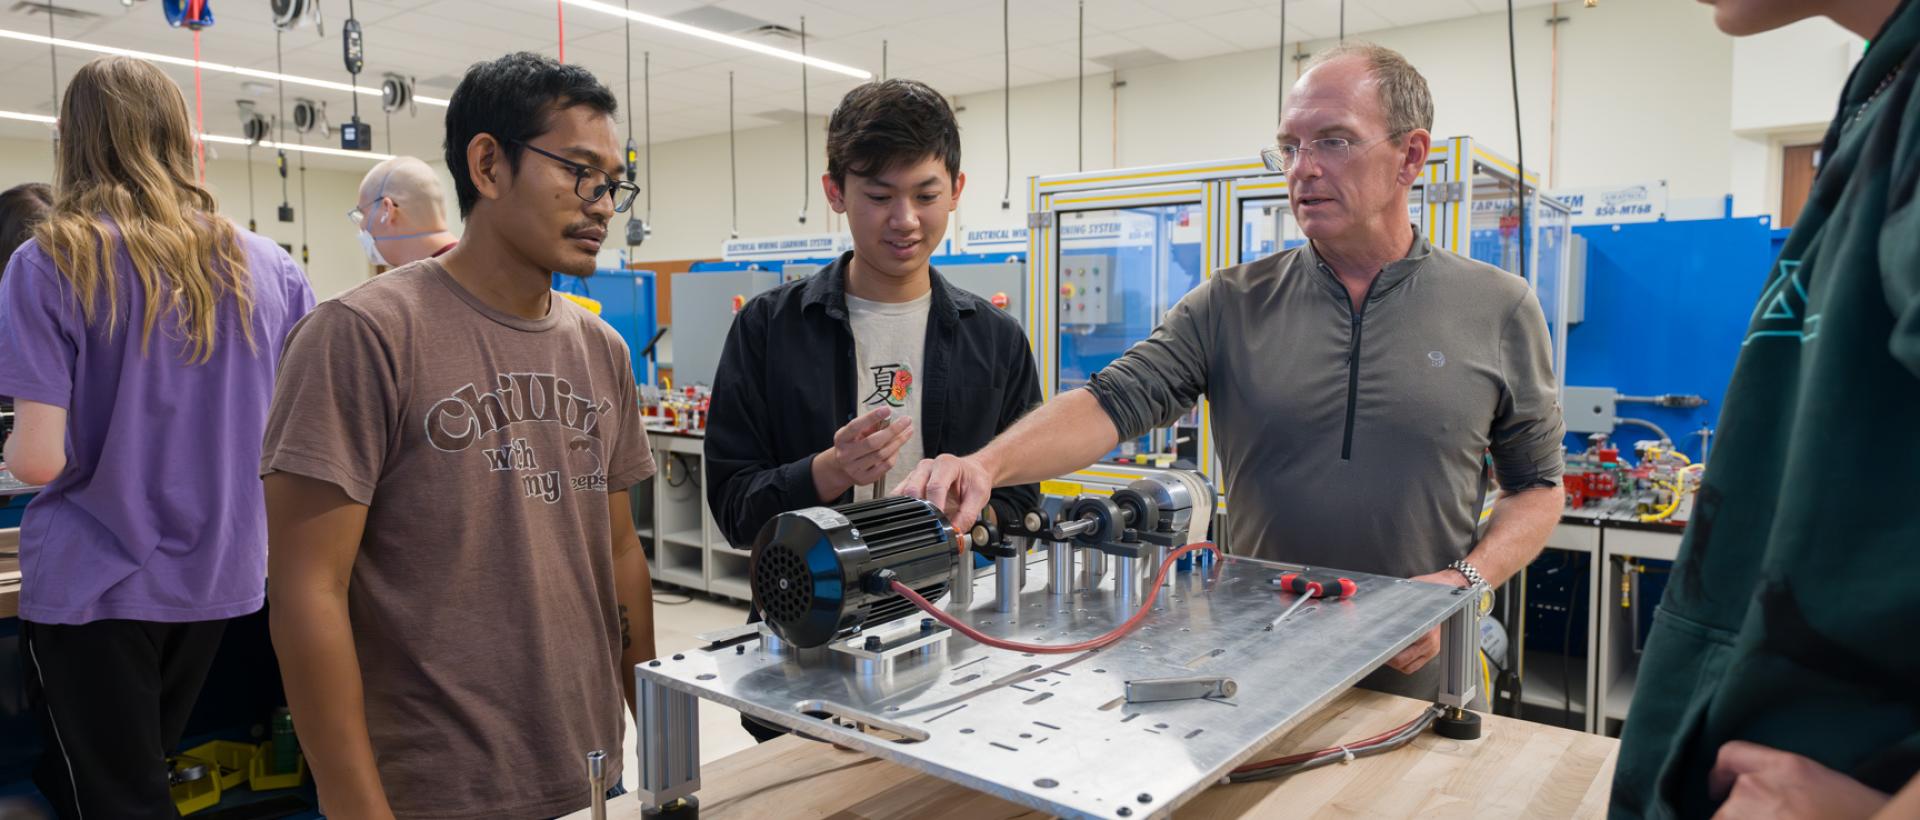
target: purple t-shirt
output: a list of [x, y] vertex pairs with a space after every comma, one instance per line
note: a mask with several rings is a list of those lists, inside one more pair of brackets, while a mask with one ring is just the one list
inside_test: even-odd
[[185, 622], [235, 617], [257, 611], [263, 604], [267, 537], [263, 490], [256, 473], [278, 357], [289, 329], [315, 305], [305, 275], [282, 249], [266, 238], [240, 230], [252, 284], [255, 346], [246, 343], [234, 300], [222, 302], [211, 360], [201, 364], [186, 364], [186, 348], [165, 312], [158, 318], [146, 355], [138, 338], [146, 301], [125, 246], [114, 248], [119, 327], [108, 337], [102, 310], [88, 328], [69, 283], [35, 241], [26, 242], [8, 261], [0, 290], [0, 395], [67, 408], [67, 468], [27, 506], [20, 530], [21, 618], [43, 624], [78, 624], [105, 619]]

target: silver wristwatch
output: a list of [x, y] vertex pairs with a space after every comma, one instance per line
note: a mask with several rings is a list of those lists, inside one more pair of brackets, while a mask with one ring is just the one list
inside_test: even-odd
[[1452, 569], [1462, 574], [1469, 582], [1470, 588], [1474, 586], [1489, 586], [1479, 571], [1470, 563], [1462, 559], [1450, 563], [1447, 568]]

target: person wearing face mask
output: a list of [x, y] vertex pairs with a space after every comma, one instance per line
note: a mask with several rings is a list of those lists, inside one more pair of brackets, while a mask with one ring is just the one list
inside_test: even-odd
[[431, 168], [422, 160], [409, 156], [398, 156], [377, 164], [364, 177], [359, 189], [358, 204], [347, 214], [358, 229], [358, 238], [370, 264], [379, 268], [397, 268], [425, 258], [436, 257], [452, 249], [459, 240], [448, 230], [444, 204], [444, 191]]

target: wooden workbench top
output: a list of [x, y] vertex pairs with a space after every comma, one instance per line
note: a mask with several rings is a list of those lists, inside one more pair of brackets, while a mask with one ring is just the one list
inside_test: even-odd
[[[1273, 781], [1214, 786], [1176, 810], [1176, 816], [1218, 818], [1353, 816], [1434, 818], [1603, 817], [1618, 746], [1615, 739], [1502, 717], [1483, 716], [1483, 738], [1473, 742], [1451, 741], [1429, 732], [1402, 749]], [[1043, 813], [867, 755], [789, 736], [742, 751], [701, 769], [700, 813], [703, 819], [793, 817], [956, 819], [1043, 818]], [[1416, 716], [1426, 705], [1415, 700], [1353, 689], [1279, 741], [1270, 749], [1274, 755], [1319, 749], [1384, 732]], [[630, 794], [608, 803], [609, 818], [640, 820], [639, 800]]]

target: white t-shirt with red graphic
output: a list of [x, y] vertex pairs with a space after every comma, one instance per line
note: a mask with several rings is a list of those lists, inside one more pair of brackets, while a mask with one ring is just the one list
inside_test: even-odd
[[[849, 320], [855, 344], [855, 414], [862, 415], [884, 406], [893, 408], [892, 422], [912, 417], [917, 422], [920, 415], [925, 337], [931, 302], [931, 291], [914, 300], [900, 303], [878, 302], [846, 295]], [[920, 430], [916, 427], [911, 439], [902, 446], [890, 472], [879, 484], [854, 488], [854, 500], [861, 501], [881, 495], [904, 479], [924, 456]]]

